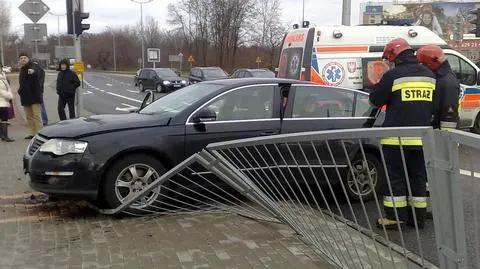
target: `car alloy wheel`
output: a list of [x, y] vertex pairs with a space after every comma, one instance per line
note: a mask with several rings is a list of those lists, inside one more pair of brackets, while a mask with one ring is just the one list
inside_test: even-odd
[[161, 93], [163, 92], [163, 87], [159, 84], [157, 84], [156, 88], [156, 92]]
[[366, 156], [366, 161], [362, 158], [358, 157], [354, 159], [351, 163], [351, 170], [349, 167], [346, 178], [346, 189], [348, 196], [352, 199], [356, 201], [360, 201], [360, 199], [366, 201], [372, 199], [374, 195], [374, 191], [376, 192], [378, 190], [380, 179], [383, 173], [379, 162], [376, 157], [372, 155], [367, 153]]
[[[115, 182], [115, 193], [118, 200], [123, 203], [127, 199], [132, 195], [138, 194], [140, 192], [150, 184], [160, 177], [158, 173], [155, 170], [155, 169], [145, 164], [132, 164], [121, 171], [117, 178]], [[158, 186], [144, 195], [139, 201], [134, 202], [130, 207], [136, 209], [141, 209], [150, 206], [158, 197], [160, 193], [161, 186]]]

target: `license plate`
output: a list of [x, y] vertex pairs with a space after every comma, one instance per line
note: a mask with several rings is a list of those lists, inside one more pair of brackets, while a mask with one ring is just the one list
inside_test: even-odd
[[181, 87], [181, 85], [176, 85], [178, 84], [174, 85], [174, 87]]

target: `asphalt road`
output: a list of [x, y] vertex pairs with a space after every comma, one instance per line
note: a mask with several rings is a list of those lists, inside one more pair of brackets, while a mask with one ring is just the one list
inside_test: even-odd
[[[129, 113], [124, 109], [140, 106], [146, 93], [140, 93], [133, 83], [133, 75], [98, 73], [86, 73], [83, 93], [85, 109], [94, 114], [110, 114]], [[460, 169], [461, 178], [459, 178], [460, 186], [463, 192], [466, 229], [470, 263], [479, 261], [474, 260], [479, 257], [480, 249], [477, 245], [480, 240], [480, 217], [480, 198], [475, 199], [480, 190], [480, 162], [480, 151], [460, 147]], [[388, 238], [400, 246], [421, 256], [434, 264], [438, 265], [438, 258], [433, 220], [428, 219], [424, 229], [419, 231], [418, 236], [414, 229], [404, 229], [401, 234], [397, 231], [388, 231]], [[385, 237], [384, 231], [375, 227], [375, 222], [378, 216], [378, 208], [376, 202], [369, 202], [364, 205], [369, 217], [365, 217], [362, 203], [355, 203], [351, 206], [359, 224], [366, 228], [371, 227], [375, 233]], [[339, 199], [340, 209], [346, 218], [353, 220], [350, 207], [345, 199]], [[339, 213], [332, 198], [330, 206]], [[155, 100], [164, 94], [155, 93]], [[383, 203], [379, 202], [380, 208]], [[422, 250], [420, 251], [419, 244]]]
[[[140, 93], [137, 87], [134, 86], [133, 75], [98, 73], [87, 72], [84, 77], [83, 96], [84, 108], [88, 111], [94, 114], [115, 114], [128, 113], [125, 109], [132, 108], [139, 108], [146, 93]], [[164, 94], [155, 93], [155, 99], [159, 98]]]

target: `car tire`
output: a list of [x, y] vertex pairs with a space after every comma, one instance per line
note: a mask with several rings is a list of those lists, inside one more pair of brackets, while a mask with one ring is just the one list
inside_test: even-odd
[[[121, 205], [123, 200], [131, 194], [139, 191], [163, 175], [167, 170], [159, 160], [144, 154], [129, 155], [115, 162], [106, 173], [103, 184], [103, 194], [105, 203], [108, 209], [114, 209]], [[165, 198], [165, 194], [169, 192], [162, 186], [167, 186], [167, 183], [154, 189], [146, 195], [145, 200], [135, 202], [128, 208], [124, 210], [128, 213], [139, 215], [144, 215], [150, 213], [146, 210], [155, 211], [159, 210], [151, 207]], [[148, 172], [151, 172], [151, 176], [145, 179], [140, 178]], [[116, 186], [119, 181], [123, 182], [124, 186]], [[132, 169], [136, 172], [137, 176], [132, 175]]]
[[476, 134], [480, 134], [480, 112], [476, 117], [472, 128], [471, 131]]
[[144, 92], [145, 90], [144, 85], [143, 87], [143, 83], [139, 83], [138, 86], [139, 84], [139, 90], [140, 92]]
[[[366, 201], [372, 200], [374, 197], [374, 192], [378, 193], [382, 181], [385, 180], [385, 174], [383, 166], [378, 157], [370, 153], [365, 153], [365, 159], [364, 161], [362, 153], [358, 153], [351, 161], [352, 168], [349, 167], [344, 178], [344, 185], [348, 198], [356, 202], [361, 200]], [[370, 170], [371, 175], [369, 178], [367, 171], [367, 165], [364, 164], [367, 163]], [[374, 185], [372, 189], [370, 181], [370, 177]], [[355, 177], [352, 176], [352, 171], [353, 170]], [[358, 182], [355, 184], [354, 179]]]
[[162, 85], [161, 84], [157, 84], [156, 87], [156, 92], [159, 93], [163, 93], [164, 91], [164, 89]]

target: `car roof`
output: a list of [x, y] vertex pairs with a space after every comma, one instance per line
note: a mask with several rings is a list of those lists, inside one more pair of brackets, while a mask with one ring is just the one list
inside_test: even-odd
[[213, 84], [238, 87], [239, 86], [245, 86], [259, 84], [311, 84], [315, 85], [314, 83], [307, 81], [296, 80], [292, 79], [276, 78], [242, 78], [236, 79], [238, 78], [230, 79], [232, 78], [228, 79], [223, 79], [201, 82], [204, 83], [209, 84]]
[[212, 66], [210, 67], [195, 67], [193, 68], [202, 69], [222, 69], [220, 67]]

